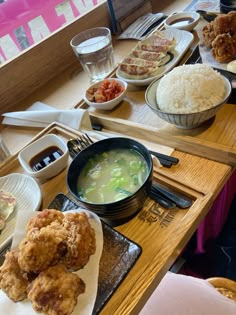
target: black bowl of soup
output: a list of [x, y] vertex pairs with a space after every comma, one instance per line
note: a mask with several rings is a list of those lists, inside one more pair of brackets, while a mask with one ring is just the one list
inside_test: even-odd
[[153, 164], [151, 156], [147, 148], [139, 142], [129, 138], [117, 137], [101, 140], [91, 145], [79, 153], [70, 164], [67, 175], [67, 184], [70, 192], [76, 199], [82, 207], [94, 212], [101, 218], [108, 223], [114, 226], [122, 224], [134, 217], [142, 208], [151, 187], [153, 174]]

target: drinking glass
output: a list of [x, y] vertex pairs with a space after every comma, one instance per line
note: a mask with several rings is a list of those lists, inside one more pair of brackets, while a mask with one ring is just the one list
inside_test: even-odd
[[100, 80], [105, 78], [114, 68], [114, 59], [111, 33], [109, 29], [105, 27], [99, 27], [95, 28], [89, 29], [78, 34], [71, 40], [70, 44], [74, 52], [81, 64], [83, 68], [88, 74], [91, 82], [93, 83]]

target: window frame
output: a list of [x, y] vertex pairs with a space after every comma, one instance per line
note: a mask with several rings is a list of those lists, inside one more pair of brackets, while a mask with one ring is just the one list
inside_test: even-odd
[[77, 18], [73, 21], [52, 34], [40, 42], [35, 44], [19, 54], [18, 56], [0, 65], [0, 105], [1, 103], [0, 112], [1, 114], [14, 108], [16, 104], [20, 102], [25, 98], [40, 88], [64, 71], [75, 62], [78, 68], [78, 63], [72, 50], [69, 43], [72, 37], [78, 33], [89, 28], [101, 26], [111, 27], [111, 22], [107, 2], [104, 0], [85, 14]]

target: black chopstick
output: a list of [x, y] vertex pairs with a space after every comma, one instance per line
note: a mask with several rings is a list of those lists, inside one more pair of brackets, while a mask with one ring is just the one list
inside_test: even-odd
[[159, 157], [157, 157], [157, 158], [161, 165], [165, 167], [169, 168], [174, 164], [170, 161], [166, 160]]
[[176, 204], [170, 200], [164, 197], [156, 191], [153, 191], [152, 188], [149, 192], [149, 197], [158, 203], [163, 207], [167, 209], [172, 209], [176, 207]]
[[165, 198], [170, 200], [176, 204], [176, 205], [182, 209], [185, 209], [191, 207], [192, 203], [192, 200], [188, 198], [188, 197], [176, 192], [173, 190], [169, 188], [166, 188], [162, 185], [161, 187], [158, 183], [154, 182], [153, 181], [151, 188], [152, 193], [156, 193], [159, 194]]
[[179, 162], [179, 159], [175, 157], [170, 156], [160, 153], [150, 150], [149, 149], [150, 154], [154, 155], [155, 156], [159, 159], [165, 160], [170, 162], [175, 165]]

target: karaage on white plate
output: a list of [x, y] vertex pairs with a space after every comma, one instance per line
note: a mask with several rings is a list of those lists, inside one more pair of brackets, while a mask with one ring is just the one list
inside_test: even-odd
[[29, 230], [26, 236], [19, 245], [19, 255], [18, 259], [19, 265], [21, 269], [27, 272], [33, 272], [38, 273], [44, 270], [50, 266], [54, 265], [58, 263], [61, 257], [66, 251], [66, 233], [63, 233], [63, 230], [59, 224], [56, 222], [40, 229], [34, 228], [31, 230]]
[[215, 19], [215, 20], [204, 26], [202, 30], [203, 40], [204, 45], [209, 48], [212, 48], [212, 52], [213, 58], [217, 61], [221, 63], [226, 63], [231, 61], [236, 58], [236, 11], [232, 11], [227, 14], [219, 14]]
[[11, 300], [15, 302], [20, 301], [26, 298], [27, 298], [27, 288], [30, 282], [30, 279], [27, 273], [21, 270], [18, 263], [18, 251], [16, 250], [11, 250], [13, 251], [8, 251], [5, 256], [5, 260], [3, 264], [0, 268], [0, 287], [7, 295]]
[[20, 243], [17, 250], [12, 250], [7, 253], [3, 264], [0, 269], [0, 287], [8, 296], [12, 301], [17, 302], [29, 298], [35, 311], [47, 315], [70, 315], [73, 311], [77, 303], [77, 299], [79, 295], [85, 292], [85, 284], [74, 271], [82, 268], [88, 263], [90, 256], [94, 254], [96, 249], [96, 243], [95, 232], [90, 223], [88, 217], [85, 212], [75, 212], [63, 213], [54, 209], [45, 209], [30, 220], [26, 228], [26, 235]]
[[50, 267], [46, 270], [40, 273], [38, 277], [31, 283], [28, 289], [28, 297], [31, 301], [33, 307], [36, 312], [42, 313], [45, 315], [70, 315], [73, 311], [77, 303], [77, 299], [79, 295], [85, 292], [85, 286], [84, 282], [80, 279], [78, 275], [68, 271], [64, 265], [55, 265], [57, 266]]
[[69, 269], [75, 270], [83, 268], [88, 262], [91, 255], [95, 253], [96, 247], [95, 232], [91, 227], [89, 223], [87, 215], [84, 213], [65, 213], [63, 223], [63, 227], [67, 232], [66, 247], [67, 245], [67, 253], [62, 257], [61, 262], [65, 264]]

